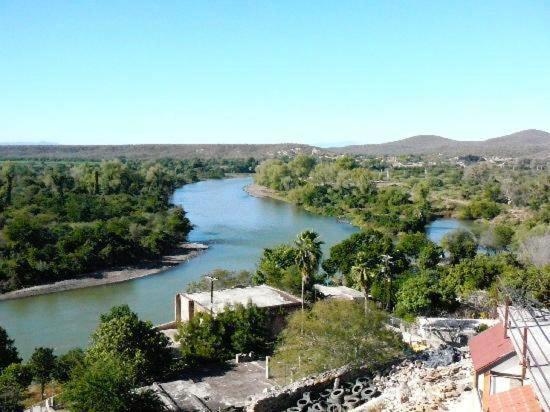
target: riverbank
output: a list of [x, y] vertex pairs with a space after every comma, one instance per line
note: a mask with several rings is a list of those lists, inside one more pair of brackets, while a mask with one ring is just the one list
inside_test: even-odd
[[286, 200], [279, 196], [276, 191], [267, 187], [263, 186], [253, 183], [252, 183], [244, 187], [245, 192], [254, 197], [261, 198], [270, 198], [280, 200]]
[[70, 290], [102, 285], [118, 283], [157, 274], [191, 259], [199, 254], [208, 248], [208, 246], [200, 243], [183, 243], [171, 253], [156, 261], [149, 261], [133, 266], [127, 266], [119, 268], [94, 272], [79, 278], [65, 280], [49, 284], [39, 285], [5, 293], [0, 295], [0, 301], [16, 299]]
[[[277, 191], [264, 186], [258, 185], [254, 183], [244, 187], [244, 191], [250, 195], [254, 197], [261, 198], [269, 198], [289, 203], [295, 205], [295, 204], [279, 194]], [[335, 218], [338, 222], [351, 225], [359, 228], [363, 227], [358, 223], [353, 221], [346, 217], [342, 216], [329, 216]], [[315, 214], [322, 216], [327, 216], [323, 211], [312, 208], [307, 207], [301, 204], [300, 207], [309, 212]]]

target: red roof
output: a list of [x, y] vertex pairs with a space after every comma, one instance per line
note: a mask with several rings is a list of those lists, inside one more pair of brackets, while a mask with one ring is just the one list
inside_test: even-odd
[[496, 394], [490, 396], [488, 402], [488, 412], [540, 412], [542, 409], [537, 399], [531, 386], [522, 386], [503, 392]]
[[507, 359], [510, 355], [515, 353], [514, 348], [509, 337], [504, 338], [504, 329], [502, 323], [498, 324], [471, 338], [469, 342], [469, 346], [474, 369], [478, 373], [497, 363], [502, 360]]

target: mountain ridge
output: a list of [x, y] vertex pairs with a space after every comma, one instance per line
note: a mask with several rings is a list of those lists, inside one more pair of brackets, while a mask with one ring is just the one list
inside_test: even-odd
[[337, 153], [377, 155], [405, 155], [440, 154], [453, 156], [470, 154], [475, 155], [517, 157], [525, 157], [529, 156], [540, 157], [550, 157], [550, 133], [536, 129], [527, 129], [510, 134], [478, 141], [468, 141], [456, 140], [436, 135], [418, 135], [386, 143], [357, 145], [329, 148], [328, 150]]
[[534, 129], [527, 129], [510, 134], [480, 141], [461, 141], [435, 135], [418, 135], [390, 142], [378, 144], [352, 145], [339, 147], [323, 148], [311, 145], [292, 143], [268, 144], [151, 144], [129, 145], [0, 145], [0, 159], [57, 159], [94, 160], [111, 159], [124, 157], [129, 159], [192, 158], [242, 158], [253, 157], [259, 159], [287, 156], [293, 156], [297, 154], [320, 155], [352, 154], [362, 155], [442, 155], [447, 157], [466, 155], [513, 157], [550, 158], [550, 132]]

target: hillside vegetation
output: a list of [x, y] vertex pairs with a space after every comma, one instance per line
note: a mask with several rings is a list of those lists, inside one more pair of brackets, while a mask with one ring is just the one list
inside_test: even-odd
[[518, 132], [510, 135], [479, 141], [459, 141], [432, 135], [421, 135], [382, 144], [355, 145], [326, 149], [310, 145], [289, 143], [279, 144], [157, 144], [135, 145], [0, 145], [0, 159], [49, 159], [98, 160], [122, 158], [130, 159], [153, 160], [166, 158], [185, 159], [199, 158], [204, 159], [242, 159], [251, 157], [258, 159], [277, 158], [302, 154], [329, 157], [341, 154], [383, 155], [415, 155], [430, 154], [448, 156], [478, 155], [483, 156], [522, 157], [544, 158], [550, 156], [550, 133], [532, 129]]
[[292, 156], [298, 154], [315, 154], [317, 149], [312, 146], [297, 144], [169, 144], [145, 144], [141, 145], [0, 145], [0, 159], [56, 159], [87, 160], [106, 160], [120, 158], [146, 160], [154, 160], [167, 158], [180, 159], [192, 159], [196, 158], [205, 159], [244, 159], [252, 157], [258, 159], [286, 156]]

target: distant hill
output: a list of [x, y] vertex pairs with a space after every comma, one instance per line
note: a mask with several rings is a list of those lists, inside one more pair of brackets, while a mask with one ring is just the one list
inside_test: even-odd
[[196, 144], [182, 145], [164, 144], [132, 145], [0, 145], [0, 159], [65, 159], [98, 160], [124, 157], [129, 159], [192, 158], [244, 158], [253, 157], [259, 159], [306, 154], [313, 155], [334, 154], [400, 155], [412, 154], [419, 155], [441, 154], [445, 156], [477, 155], [486, 156], [550, 158], [550, 132], [531, 129], [504, 136], [480, 141], [459, 141], [433, 135], [419, 135], [388, 143], [378, 144], [355, 145], [326, 149], [308, 145], [287, 143], [283, 144]]
[[130, 159], [191, 158], [201, 158], [205, 159], [212, 158], [244, 158], [253, 157], [259, 159], [287, 156], [292, 156], [298, 154], [314, 154], [319, 153], [323, 150], [307, 145], [286, 143], [284, 144], [259, 144], [255, 145], [243, 144], [183, 144], [179, 145], [169, 144], [123, 145], [13, 145], [0, 146], [0, 158], [19, 159], [57, 159], [92, 160], [111, 159], [123, 157]]
[[508, 135], [489, 139], [482, 141], [459, 141], [433, 135], [421, 135], [387, 143], [358, 145], [331, 148], [330, 150], [337, 153], [378, 155], [435, 154], [441, 154], [449, 156], [465, 155], [469, 154], [491, 156], [516, 157], [550, 157], [550, 133], [540, 130], [530, 129]]

